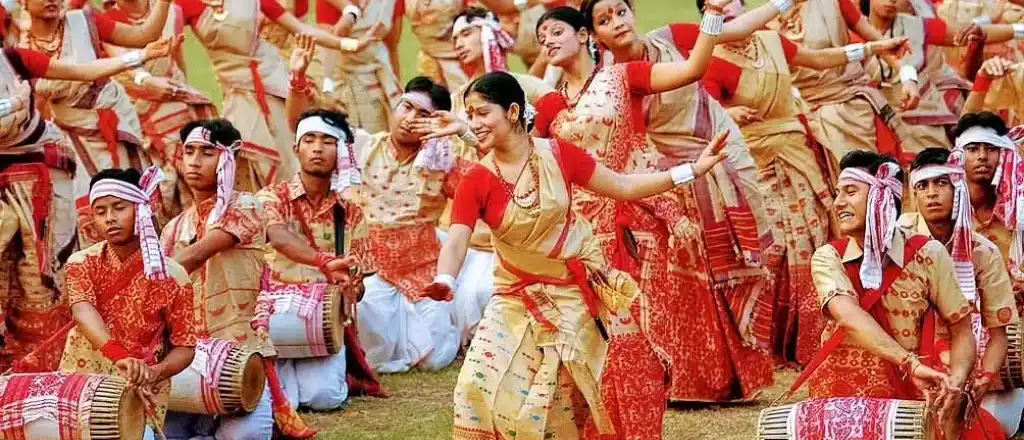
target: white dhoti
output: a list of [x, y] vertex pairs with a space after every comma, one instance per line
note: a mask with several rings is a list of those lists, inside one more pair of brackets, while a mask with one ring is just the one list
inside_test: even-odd
[[290, 405], [295, 408], [303, 407], [316, 411], [329, 411], [338, 409], [346, 402], [349, 392], [346, 376], [346, 352], [343, 348], [338, 354], [325, 357], [302, 359], [278, 359], [277, 364], [278, 374]]
[[486, 306], [494, 292], [494, 271], [496, 260], [495, 254], [491, 252], [469, 249], [457, 279], [453, 302], [454, 308], [453, 312], [455, 325], [460, 333], [460, 347], [466, 347], [472, 339]]
[[1013, 390], [995, 391], [991, 391], [986, 394], [982, 400], [981, 404], [982, 408], [992, 414], [1000, 424], [1006, 434], [1012, 438], [1017, 432], [1021, 422], [1022, 414], [1024, 411], [1024, 389], [1011, 389]]
[[432, 371], [444, 368], [454, 361], [459, 349], [460, 333], [454, 322], [451, 303], [424, 299], [412, 302], [395, 287], [379, 276], [375, 275], [364, 279], [365, 295], [358, 305], [359, 340], [366, 352], [367, 361], [376, 372], [393, 373], [405, 372], [415, 367]]
[[264, 392], [258, 405], [252, 413], [230, 416], [213, 416], [183, 413], [169, 411], [164, 426], [164, 435], [169, 440], [193, 440], [204, 439], [227, 440], [271, 440], [274, 429], [274, 421], [269, 388], [265, 388]]

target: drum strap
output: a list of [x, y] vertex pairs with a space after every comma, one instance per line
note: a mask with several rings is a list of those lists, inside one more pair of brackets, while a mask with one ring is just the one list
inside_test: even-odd
[[346, 221], [346, 213], [341, 201], [339, 200], [333, 207], [335, 242], [335, 255], [339, 257], [343, 256], [345, 254], [344, 249]]
[[[894, 281], [899, 278], [903, 270], [900, 266], [893, 264], [887, 265], [884, 272], [882, 283], [879, 289], [865, 291], [860, 283], [859, 270], [859, 264], [851, 263], [844, 265], [847, 273], [859, 293], [861, 308], [871, 313], [880, 300], [889, 289]], [[820, 348], [787, 392], [782, 395], [780, 399], [787, 398], [792, 395], [806, 382], [828, 357], [831, 353], [837, 349], [845, 339], [846, 332], [840, 327]], [[908, 239], [904, 252], [904, 267], [913, 260], [915, 255], [930, 239], [923, 235], [915, 235]], [[934, 318], [929, 312], [925, 318], [925, 335], [922, 348], [928, 340], [928, 327], [932, 328], [931, 332], [934, 333]], [[830, 244], [843, 254], [849, 242], [849, 238]], [[884, 315], [884, 311], [871, 314], [877, 320]], [[888, 318], [883, 318], [885, 322], [880, 322], [883, 328], [888, 327]]]

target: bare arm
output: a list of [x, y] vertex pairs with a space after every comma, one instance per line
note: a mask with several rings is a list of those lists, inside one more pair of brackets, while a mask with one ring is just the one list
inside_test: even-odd
[[442, 248], [439, 255], [437, 273], [450, 275], [456, 277], [460, 271], [468, 250], [472, 233], [472, 229], [462, 224], [454, 224], [450, 226], [447, 239]]
[[319, 252], [308, 244], [305, 239], [298, 236], [290, 231], [283, 225], [272, 225], [267, 228], [267, 233], [272, 247], [290, 260], [300, 264], [316, 267]]
[[195, 351], [193, 347], [174, 347], [163, 360], [152, 367], [153, 377], [150, 382], [157, 383], [169, 379], [180, 372], [189, 367], [193, 360]]
[[[44, 77], [48, 79], [68, 80], [90, 82], [117, 74], [133, 68], [121, 62], [119, 57], [102, 58], [86, 63], [65, 62], [57, 59], [51, 61]], [[183, 40], [183, 35], [148, 44], [142, 51], [142, 62], [168, 55], [171, 51], [177, 48]], [[166, 3], [162, 1], [158, 3]]]
[[479, 3], [483, 5], [487, 9], [493, 12], [497, 15], [508, 15], [517, 14], [520, 12], [514, 1], [510, 0], [479, 0]]
[[1005, 327], [988, 328], [989, 340], [982, 358], [981, 367], [983, 371], [992, 372], [998, 372], [1001, 368], [1004, 362], [1006, 353], [1008, 346], [1008, 340]]
[[722, 43], [744, 40], [757, 31], [765, 28], [768, 22], [774, 19], [780, 12], [778, 8], [771, 2], [767, 2], [756, 9], [747, 12], [732, 20], [725, 23], [718, 41]]
[[179, 252], [174, 256], [174, 260], [183, 266], [188, 273], [190, 273], [201, 267], [208, 259], [220, 252], [229, 249], [237, 243], [236, 237], [220, 229], [212, 229], [203, 238]]
[[[685, 61], [668, 63], [657, 63], [653, 65], [651, 71], [650, 86], [652, 94], [656, 94], [675, 89], [699, 80], [707, 70], [714, 46], [720, 38], [701, 32], [689, 57]], [[769, 5], [774, 11], [774, 6]]]
[[95, 349], [100, 350], [111, 338], [110, 333], [102, 317], [93, 304], [86, 301], [74, 303], [71, 308], [74, 320], [82, 333]]
[[976, 345], [974, 336], [971, 330], [971, 320], [969, 316], [949, 326], [951, 337], [950, 366], [950, 378], [953, 383], [954, 387], [962, 388], [967, 379], [970, 375], [974, 365], [976, 350]]
[[873, 317], [860, 306], [855, 298], [844, 295], [836, 295], [829, 300], [826, 306], [828, 313], [857, 345], [865, 348], [872, 354], [899, 366], [906, 358], [909, 352], [905, 349], [883, 329]]
[[307, 34], [313, 37], [317, 44], [334, 49], [343, 50], [340, 39], [331, 33], [301, 21], [295, 16], [288, 12], [286, 12], [277, 18], [276, 22], [294, 34]]
[[137, 26], [128, 25], [120, 22], [116, 23], [114, 30], [111, 35], [109, 42], [119, 46], [140, 48], [160, 38], [167, 19], [169, 7], [172, 2], [169, 0], [157, 0], [155, 8], [142, 24]]

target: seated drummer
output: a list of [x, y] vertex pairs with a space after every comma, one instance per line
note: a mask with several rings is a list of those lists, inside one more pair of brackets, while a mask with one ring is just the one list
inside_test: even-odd
[[[827, 323], [821, 339], [825, 345], [840, 328], [846, 333], [845, 340], [830, 352], [819, 353], [809, 368], [825, 356], [818, 369], [810, 374], [810, 397], [815, 398], [840, 397], [866, 397], [915, 400], [925, 399], [951, 435], [957, 429], [953, 414], [959, 404], [975, 358], [975, 344], [970, 321], [971, 306], [958, 287], [952, 259], [942, 244], [927, 237], [898, 228], [897, 223], [903, 191], [902, 173], [896, 160], [872, 152], [854, 151], [842, 158], [837, 194], [833, 207], [842, 238], [817, 250], [812, 259], [812, 276]], [[937, 319], [949, 329], [951, 346], [949, 375], [924, 364], [935, 358], [928, 352], [926, 316], [935, 310]]]
[[[911, 165], [910, 183], [913, 188], [918, 212], [904, 214], [900, 220], [900, 225], [916, 233], [928, 235], [945, 244], [953, 259], [960, 288], [976, 312], [971, 314], [973, 332], [977, 341], [980, 360], [975, 370], [970, 388], [974, 402], [980, 402], [984, 412], [979, 414], [979, 420], [998, 421], [992, 428], [1003, 427], [990, 438], [1005, 439], [1014, 433], [1020, 421], [1023, 401], [1015, 396], [1013, 391], [993, 391], [1001, 388], [999, 373], [1005, 359], [1008, 343], [1006, 327], [1019, 321], [1010, 279], [998, 247], [979, 233], [971, 231], [972, 206], [965, 173], [963, 152], [954, 153], [942, 148], [930, 148], [922, 151]], [[949, 337], [941, 325], [937, 330], [940, 340]], [[940, 342], [939, 359], [948, 363], [948, 357], [944, 355]], [[1015, 407], [1014, 411], [1004, 411], [1009, 407]]]
[[[336, 206], [345, 206], [339, 194], [350, 184], [348, 171], [353, 167], [339, 168], [339, 162], [348, 166], [348, 141], [354, 137], [342, 114], [332, 110], [315, 109], [304, 112], [300, 117], [294, 150], [300, 162], [300, 172], [290, 179], [264, 188], [257, 193], [266, 221], [267, 234], [271, 247], [267, 257], [264, 292], [290, 287], [311, 288], [317, 283], [334, 282], [344, 284], [343, 290], [349, 293], [361, 288], [361, 277], [350, 276], [350, 269], [357, 269], [356, 257], [336, 257], [335, 221]], [[349, 382], [361, 387], [350, 391], [377, 394], [380, 390], [379, 382], [363, 359], [363, 352], [353, 331], [353, 326], [348, 326], [345, 335], [345, 350], [336, 355], [317, 358], [277, 360], [277, 368], [290, 403], [321, 411], [337, 409], [346, 401], [349, 394]], [[253, 323], [258, 335], [268, 331], [274, 301], [261, 293]], [[347, 366], [361, 365], [360, 371], [347, 371]], [[317, 126], [316, 130], [305, 130], [306, 126]]]
[[[264, 265], [265, 230], [260, 214], [262, 206], [253, 194], [234, 190], [236, 179], [236, 158], [242, 144], [240, 133], [225, 119], [189, 122], [180, 132], [182, 143], [182, 176], [192, 195], [193, 205], [169, 222], [162, 232], [162, 241], [168, 255], [185, 268], [191, 275], [198, 303], [196, 312], [197, 318], [203, 321], [209, 337], [232, 341], [268, 356], [275, 355], [271, 342], [257, 338], [251, 326]], [[264, 359], [269, 388], [254, 411], [245, 415], [220, 417], [216, 424], [208, 417], [179, 413], [169, 414], [165, 433], [168, 438], [190, 438], [197, 434], [212, 434], [218, 439], [247, 440], [271, 439], [276, 418], [282, 433], [291, 438], [310, 438], [317, 432], [306, 427], [285, 397], [272, 360]]]
[[170, 378], [188, 367], [192, 361], [199, 331], [193, 312], [193, 292], [188, 275], [180, 265], [164, 258], [155, 228], [149, 201], [163, 177], [158, 167], [150, 167], [142, 177], [135, 169], [105, 169], [92, 178], [89, 197], [96, 229], [104, 232], [105, 240], [71, 255], [66, 266], [66, 291], [77, 328], [69, 332], [61, 364], [62, 371], [122, 375], [148, 399], [153, 423], [162, 424], [169, 396]]

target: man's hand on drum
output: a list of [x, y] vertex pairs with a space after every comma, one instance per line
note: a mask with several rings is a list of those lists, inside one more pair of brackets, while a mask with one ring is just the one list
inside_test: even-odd
[[156, 377], [156, 373], [141, 359], [128, 357], [115, 362], [115, 366], [123, 377], [126, 379], [131, 387], [141, 387], [150, 383], [152, 379]]
[[335, 258], [327, 262], [324, 266], [323, 270], [331, 282], [345, 286], [355, 288], [357, 284], [361, 284], [362, 280], [362, 274], [359, 268], [357, 259], [353, 256], [345, 256], [343, 257]]
[[948, 375], [924, 365], [917, 361], [911, 368], [911, 379], [915, 386], [922, 391], [925, 397], [926, 407], [931, 411], [941, 408], [944, 404], [948, 393], [950, 384]]

